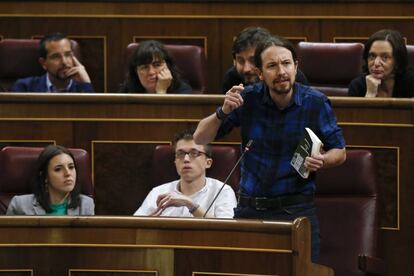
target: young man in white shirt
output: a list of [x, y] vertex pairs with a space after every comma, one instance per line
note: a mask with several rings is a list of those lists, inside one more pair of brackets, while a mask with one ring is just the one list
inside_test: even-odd
[[[176, 135], [173, 144], [175, 152], [175, 165], [180, 179], [153, 188], [134, 215], [139, 216], [164, 216], [187, 217], [203, 217], [216, 195], [224, 184], [220, 181], [212, 178], [206, 177], [206, 169], [210, 168], [213, 162], [211, 155], [211, 149], [209, 145], [196, 145], [193, 139], [193, 133], [187, 131]], [[234, 214], [234, 209], [237, 203], [235, 194], [232, 188], [226, 184], [211, 207], [206, 217], [226, 218], [233, 218]]]

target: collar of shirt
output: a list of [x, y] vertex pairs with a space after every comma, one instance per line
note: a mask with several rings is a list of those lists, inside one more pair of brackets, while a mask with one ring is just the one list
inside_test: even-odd
[[[208, 192], [207, 191], [207, 185], [208, 187], [207, 182], [207, 177], [205, 180], [205, 185], [200, 190], [189, 196], [191, 198], [193, 198], [202, 193]], [[174, 192], [181, 194], [183, 194], [180, 190], [179, 188], [180, 182], [179, 180], [174, 188]]]
[[73, 83], [73, 81], [74, 80], [70, 79], [69, 83], [64, 90], [59, 90], [55, 89], [55, 88], [51, 81], [50, 80], [48, 72], [46, 75], [46, 83], [48, 91], [46, 92], [60, 92], [64, 91], [66, 92], [70, 91], [70, 89]]
[[[298, 89], [298, 86], [299, 84], [295, 82], [293, 86], [293, 93], [291, 101], [287, 107], [288, 108], [294, 104], [301, 106], [302, 104], [302, 99], [301, 95], [302, 93], [300, 89]], [[263, 89], [264, 91], [262, 99], [262, 103], [268, 105], [272, 106], [276, 106], [271, 97], [270, 94], [269, 90], [267, 86], [263, 81]]]

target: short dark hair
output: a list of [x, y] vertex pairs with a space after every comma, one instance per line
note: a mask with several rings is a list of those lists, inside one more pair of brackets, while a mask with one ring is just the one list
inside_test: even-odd
[[270, 36], [271, 36], [271, 34], [267, 29], [260, 27], [250, 27], [243, 29], [236, 37], [233, 43], [232, 52], [233, 59], [235, 59], [236, 55], [245, 50], [252, 48], [256, 48], [257, 45], [264, 39]]
[[50, 204], [48, 189], [46, 184], [46, 180], [48, 175], [48, 166], [51, 159], [56, 156], [62, 154], [66, 154], [70, 156], [73, 160], [76, 172], [76, 180], [74, 188], [70, 193], [70, 200], [68, 208], [75, 208], [79, 206], [80, 200], [79, 196], [81, 188], [78, 177], [79, 175], [76, 162], [74, 156], [69, 150], [64, 147], [57, 145], [48, 145], [40, 154], [36, 162], [36, 168], [35, 173], [32, 179], [32, 186], [33, 192], [37, 200], [47, 213], [52, 211]]
[[393, 51], [393, 56], [395, 60], [395, 74], [398, 75], [404, 74], [408, 67], [408, 57], [406, 45], [401, 33], [395, 30], [387, 29], [382, 30], [378, 31], [369, 37], [365, 44], [363, 55], [364, 64], [363, 67], [363, 71], [368, 74], [368, 60], [369, 52], [372, 46], [375, 41], [387, 41], [391, 44]]
[[282, 37], [276, 35], [272, 35], [267, 38], [260, 43], [256, 48], [254, 57], [255, 65], [257, 68], [261, 69], [262, 67], [262, 59], [261, 55], [263, 51], [272, 46], [279, 46], [287, 49], [291, 52], [293, 60], [296, 64], [297, 60], [297, 57], [296, 52], [292, 43], [288, 40]]
[[121, 88], [121, 93], [146, 93], [145, 89], [141, 83], [137, 74], [137, 68], [138, 66], [152, 63], [154, 59], [166, 62], [168, 68], [171, 72], [172, 78], [173, 78], [172, 83], [166, 92], [175, 92], [180, 85], [180, 73], [172, 56], [168, 52], [162, 43], [158, 41], [154, 40], [148, 40], [139, 43], [139, 45], [132, 55], [128, 63], [128, 68], [127, 79], [123, 84]]
[[49, 34], [45, 36], [40, 40], [39, 45], [39, 56], [43, 58], [46, 58], [48, 53], [46, 47], [46, 43], [53, 41], [59, 41], [65, 39], [69, 39], [64, 34], [57, 32], [59, 33], [55, 33]]
[[[176, 146], [179, 141], [184, 140], [189, 141], [194, 140], [193, 133], [194, 135], [194, 130], [190, 129], [188, 129], [181, 132], [175, 134], [173, 139], [172, 142], [172, 144], [175, 151], [176, 147]], [[212, 157], [212, 150], [210, 144], [204, 144], [203, 146], [207, 157], [210, 158]]]

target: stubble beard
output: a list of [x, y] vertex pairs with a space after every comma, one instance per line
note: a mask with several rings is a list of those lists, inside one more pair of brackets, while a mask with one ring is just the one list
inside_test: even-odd
[[259, 81], [260, 81], [259, 76], [255, 74], [245, 74], [238, 71], [238, 74], [241, 79], [242, 79], [244, 84], [247, 85], [251, 85]]
[[67, 70], [71, 68], [72, 67], [68, 67], [66, 66], [60, 69], [54, 74], [49, 72], [50, 75], [52, 75], [52, 77], [59, 81], [66, 81], [72, 77], [66, 75], [65, 72]]
[[278, 81], [273, 81], [272, 83], [272, 87], [270, 89], [272, 92], [278, 95], [284, 95], [289, 94], [292, 90], [293, 85], [291, 84], [290, 80], [286, 80], [290, 83], [289, 84], [286, 88], [280, 87], [279, 89], [278, 86], [281, 86], [276, 82]]

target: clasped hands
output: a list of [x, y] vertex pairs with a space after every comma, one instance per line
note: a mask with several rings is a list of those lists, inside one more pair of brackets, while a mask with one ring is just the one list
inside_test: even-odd
[[189, 208], [193, 207], [194, 203], [193, 203], [192, 199], [184, 195], [176, 193], [177, 192], [170, 192], [168, 193], [160, 194], [157, 199], [156, 203], [157, 205], [157, 209], [149, 215], [152, 216], [160, 216], [163, 211], [167, 208], [172, 206], [176, 207], [185, 206]]

